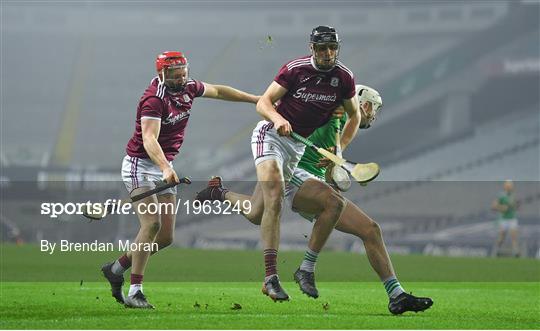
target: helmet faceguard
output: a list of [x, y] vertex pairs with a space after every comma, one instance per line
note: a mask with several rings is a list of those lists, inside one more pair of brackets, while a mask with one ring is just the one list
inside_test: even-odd
[[378, 113], [382, 107], [382, 99], [379, 92], [372, 88], [364, 85], [356, 85], [356, 93], [359, 103], [359, 107], [362, 114], [362, 118], [360, 126], [361, 129], [366, 129], [370, 127], [372, 123], [376, 120]]
[[340, 46], [340, 40], [336, 31], [333, 27], [325, 26], [318, 26], [312, 30], [310, 37], [310, 47], [311, 53], [314, 59], [314, 62], [318, 69], [327, 71], [332, 69], [337, 63]]
[[182, 90], [187, 83], [189, 75], [189, 65], [187, 59], [182, 52], [170, 51], [160, 53], [156, 59], [156, 69], [158, 73], [158, 80], [174, 92]]

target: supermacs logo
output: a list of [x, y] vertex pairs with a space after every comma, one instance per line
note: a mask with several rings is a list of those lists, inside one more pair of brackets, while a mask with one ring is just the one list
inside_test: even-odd
[[188, 111], [186, 112], [182, 112], [174, 116], [172, 115], [174, 114], [170, 113], [166, 120], [162, 122], [163, 125], [167, 125], [171, 124], [173, 125], [182, 120], [190, 116], [190, 112]]
[[302, 87], [297, 90], [293, 95], [294, 98], [303, 100], [305, 102], [335, 102], [337, 98], [336, 94], [335, 93], [331, 95], [305, 92], [306, 88], [307, 87]]

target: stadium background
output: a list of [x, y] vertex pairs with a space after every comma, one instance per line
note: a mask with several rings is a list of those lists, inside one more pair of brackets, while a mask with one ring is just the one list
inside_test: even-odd
[[[538, 1], [490, 1], [274, 2], [166, 2], [113, 3], [84, 1], [80, 2], [2, 2], [1, 207], [2, 241], [36, 243], [40, 240], [107, 241], [133, 238], [138, 224], [134, 217], [110, 217], [106, 223], [83, 223], [80, 216], [64, 216], [54, 221], [39, 213], [41, 201], [100, 201], [107, 197], [126, 196], [118, 176], [126, 142], [132, 134], [135, 111], [139, 97], [155, 73], [154, 60], [157, 53], [166, 50], [182, 50], [188, 55], [192, 77], [211, 83], [226, 84], [260, 95], [284, 62], [307, 53], [309, 31], [316, 25], [327, 24], [336, 27], [342, 39], [340, 58], [356, 75], [356, 81], [380, 90], [385, 105], [374, 127], [360, 134], [344, 155], [349, 159], [380, 162], [383, 171], [377, 181], [366, 188], [357, 187], [345, 194], [381, 224], [390, 253], [441, 255], [490, 256], [497, 231], [490, 205], [502, 188], [503, 179], [516, 180], [516, 194], [522, 201], [519, 217], [522, 256], [538, 257], [540, 244], [539, 176], [539, 83], [540, 65]], [[255, 176], [249, 143], [250, 132], [259, 118], [253, 106], [198, 99], [194, 105], [184, 146], [174, 165], [177, 170], [197, 181], [179, 197], [188, 200], [210, 175], [221, 174], [231, 187], [250, 194]], [[259, 230], [239, 217], [178, 215], [175, 244], [186, 248], [249, 249], [258, 247]], [[294, 214], [286, 213], [282, 220], [282, 250], [304, 249], [311, 225]], [[334, 231], [327, 249], [363, 252], [360, 240]]]

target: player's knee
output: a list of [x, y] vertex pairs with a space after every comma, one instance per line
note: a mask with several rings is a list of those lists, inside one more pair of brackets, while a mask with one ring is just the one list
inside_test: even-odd
[[344, 197], [343, 197], [333, 190], [329, 190], [327, 197], [325, 201], [325, 209], [339, 216], [343, 211], [345, 207], [346, 202]]
[[256, 209], [258, 210], [253, 210], [248, 214], [245, 215], [248, 220], [253, 224], [256, 225], [260, 225], [263, 213], [263, 210], [261, 209]]
[[365, 229], [366, 230], [361, 232], [363, 232], [360, 236], [362, 240], [369, 240], [378, 239], [382, 238], [382, 232], [381, 228], [378, 223], [374, 221], [370, 221]]

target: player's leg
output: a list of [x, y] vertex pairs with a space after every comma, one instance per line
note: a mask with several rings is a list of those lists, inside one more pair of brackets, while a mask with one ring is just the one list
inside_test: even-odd
[[275, 159], [267, 159], [257, 164], [256, 167], [258, 181], [262, 193], [264, 208], [261, 220], [261, 237], [264, 255], [265, 271], [265, 278], [263, 286], [263, 293], [275, 300], [281, 301], [290, 299], [284, 290], [283, 290], [279, 281], [277, 267], [277, 254], [279, 246], [280, 232], [280, 220], [283, 198], [284, 182], [280, 163]]
[[356, 205], [347, 199], [345, 210], [336, 226], [336, 230], [354, 235], [362, 240], [365, 248], [369, 263], [382, 281], [391, 277], [395, 277], [395, 273], [384, 243], [380, 226], [366, 214]]
[[[225, 198], [227, 200], [233, 205], [238, 204], [243, 210], [243, 216], [252, 223], [256, 225], [260, 225], [261, 223], [262, 217], [264, 210], [263, 191], [262, 193], [261, 185], [257, 183], [254, 190], [253, 194], [250, 196], [230, 191], [226, 193]], [[249, 201], [249, 208], [244, 202]]]
[[389, 255], [385, 246], [380, 226], [351, 201], [347, 200], [345, 209], [336, 227], [336, 230], [356, 236], [363, 241], [367, 256], [371, 266], [381, 279], [390, 301], [388, 307], [391, 313], [396, 314], [400, 314], [406, 311], [423, 311], [429, 308], [434, 303], [430, 298], [416, 297], [411, 294], [407, 294], [402, 287], [395, 274]]
[[500, 249], [506, 237], [507, 230], [505, 221], [500, 221], [498, 236], [496, 241], [495, 250], [495, 256], [500, 256]]
[[[135, 285], [134, 288], [142, 287], [142, 273], [146, 265], [150, 252], [146, 251], [141, 256], [140, 252], [128, 252], [119, 257], [116, 261], [105, 264], [102, 268], [103, 274], [110, 284], [113, 297], [120, 303], [125, 303], [125, 299], [122, 291], [122, 287], [124, 280], [123, 273], [133, 265], [131, 283]], [[159, 168], [150, 160], [127, 156], [123, 158], [122, 171], [122, 178], [127, 190], [132, 196], [149, 190], [155, 187], [154, 182], [161, 179], [162, 174]], [[157, 199], [155, 195], [134, 203], [132, 207], [137, 213], [141, 227], [135, 242], [142, 239], [147, 243], [153, 243], [160, 228], [160, 216], [157, 209], [155, 214], [145, 213], [139, 213], [139, 211], [145, 212], [147, 208], [140, 208], [137, 206], [147, 207], [152, 203], [157, 203]], [[160, 193], [163, 194], [170, 193], [175, 194], [176, 190], [174, 187]], [[135, 259], [133, 256], [140, 255]]]
[[[132, 308], [154, 308], [149, 304], [144, 296], [142, 287], [144, 274], [145, 269], [151, 252], [145, 248], [151, 247], [155, 240], [158, 232], [160, 231], [161, 225], [160, 217], [158, 208], [147, 208], [152, 204], [156, 205], [158, 202], [157, 196], [151, 196], [132, 204], [138, 216], [140, 224], [140, 229], [134, 241], [137, 245], [138, 249], [131, 251], [131, 258], [132, 262], [131, 271], [131, 280], [128, 295], [125, 299], [126, 306]], [[151, 189], [147, 187], [143, 187], [134, 190], [133, 194], [140, 194]]]
[[152, 251], [151, 253], [152, 255], [164, 249], [172, 244], [174, 240], [174, 235], [176, 215], [175, 213], [177, 200], [175, 194], [168, 193], [168, 194], [159, 195], [157, 198], [160, 205], [160, 210], [161, 226], [159, 231], [157, 234], [154, 242], [158, 244], [158, 251]]
[[[319, 254], [322, 249], [340, 217], [345, 205], [345, 201], [343, 197], [329, 186], [320, 180], [312, 178], [307, 178], [300, 186], [293, 199], [292, 205], [294, 210], [300, 211], [303, 213], [318, 216], [314, 223], [310, 238], [308, 244], [308, 248], [301, 264], [294, 274], [294, 278], [299, 285], [302, 292], [313, 298], [318, 298], [318, 290], [316, 289], [314, 275], [316, 262]], [[296, 176], [298, 171], [294, 171]], [[295, 176], [293, 182], [297, 180]]]
[[[382, 232], [378, 224], [367, 215], [358, 207], [346, 199], [346, 205], [341, 215], [338, 223], [336, 229], [346, 233], [352, 234], [363, 240], [370, 263], [381, 279], [383, 283], [391, 301], [389, 308], [392, 313], [399, 314], [409, 310], [416, 311], [421, 311], [429, 308], [432, 304], [432, 300], [428, 298], [418, 298], [405, 293], [396, 277], [382, 237]], [[320, 212], [320, 208], [316, 208], [317, 200], [316, 195], [323, 190], [321, 186], [328, 186], [327, 184], [317, 179], [308, 180], [309, 176], [302, 170], [295, 171], [296, 178], [293, 182], [299, 183], [300, 187], [296, 192], [292, 191], [293, 202], [292, 206], [294, 210], [299, 212], [307, 218], [312, 219]], [[309, 287], [299, 282], [302, 287], [309, 291]], [[303, 265], [307, 262], [305, 257]]]
[[312, 251], [320, 252], [324, 246], [327, 240], [338, 221], [345, 207], [345, 199], [328, 185], [318, 180], [307, 179], [299, 189], [294, 198], [293, 203], [293, 207], [306, 213], [311, 214], [318, 215], [313, 227], [308, 246]]
[[[157, 250], [153, 250], [149, 253], [152, 255], [172, 244], [174, 237], [174, 231], [176, 215], [174, 213], [176, 206], [176, 195], [172, 193], [166, 193], [157, 197], [160, 206], [167, 205], [167, 208], [160, 210], [161, 227], [154, 242], [158, 245]], [[105, 265], [102, 270], [105, 275], [105, 277], [115, 284], [112, 291], [115, 298], [118, 302], [123, 304], [125, 299], [122, 292], [123, 278], [124, 273], [132, 267], [132, 252], [130, 251], [121, 256], [113, 262]]]
[[517, 220], [512, 220], [512, 222], [509, 229], [512, 246], [512, 252], [515, 257], [519, 257], [520, 253], [519, 252], [519, 240], [518, 242], [519, 234]]

